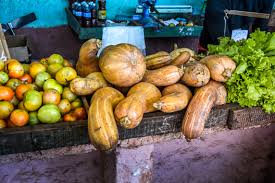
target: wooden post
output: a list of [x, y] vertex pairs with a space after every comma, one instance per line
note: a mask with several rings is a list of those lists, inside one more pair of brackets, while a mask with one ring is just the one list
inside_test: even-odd
[[104, 173], [104, 183], [148, 183], [152, 182], [153, 168], [153, 158], [152, 154], [154, 150], [154, 144], [150, 144], [148, 145], [141, 146], [134, 148], [124, 148], [118, 147], [115, 151], [108, 153], [102, 153], [104, 166], [103, 175]]
[[11, 58], [8, 48], [8, 46], [3, 32], [1, 24], [0, 25], [0, 60], [6, 61], [6, 60]]

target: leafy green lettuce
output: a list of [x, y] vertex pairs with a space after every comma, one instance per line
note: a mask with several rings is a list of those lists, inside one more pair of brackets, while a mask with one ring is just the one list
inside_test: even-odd
[[275, 113], [275, 33], [271, 33], [257, 30], [253, 33], [252, 33], [248, 39], [237, 42], [227, 37], [220, 38], [220, 42], [219, 45], [209, 45], [208, 48], [210, 54], [226, 55], [232, 58], [236, 63], [237, 67], [231, 78], [227, 81], [226, 85], [228, 93], [228, 102], [233, 103], [237, 103], [244, 107], [250, 107], [261, 106], [265, 112], [270, 113]]

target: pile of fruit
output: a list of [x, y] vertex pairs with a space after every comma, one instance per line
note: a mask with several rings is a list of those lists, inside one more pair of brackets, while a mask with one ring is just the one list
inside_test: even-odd
[[77, 95], [73, 93], [69, 87], [70, 81], [78, 77], [76, 71], [68, 60], [63, 59], [62, 55], [54, 54], [47, 59], [42, 59], [38, 62], [34, 62], [30, 64], [22, 64], [15, 59], [11, 59], [6, 62], [0, 62], [0, 128], [11, 127], [21, 127], [27, 125], [36, 125], [40, 123], [56, 123], [60, 121], [74, 121], [86, 119], [86, 113], [81, 100]]
[[196, 138], [200, 136], [204, 129], [204, 125], [208, 118], [212, 107], [225, 104], [227, 93], [223, 83], [230, 78], [236, 67], [235, 63], [230, 57], [217, 55], [205, 57], [203, 60], [196, 60], [194, 51], [186, 48], [176, 48], [170, 53], [163, 51], [144, 57], [140, 50], [134, 46], [129, 44], [121, 44], [109, 46], [104, 49], [98, 58], [96, 55], [100, 47], [100, 40], [91, 39], [81, 47], [79, 59], [77, 65], [77, 71], [79, 75], [86, 78], [77, 78], [72, 81], [70, 87], [73, 92], [79, 95], [92, 95], [88, 116], [88, 127], [90, 140], [94, 146], [103, 151], [111, 150], [117, 145], [119, 137], [118, 130], [118, 126], [128, 129], [132, 129], [138, 126], [142, 120], [144, 113], [153, 112], [159, 110], [163, 112], [170, 113], [183, 110], [187, 108], [182, 124], [182, 132], [188, 140]]

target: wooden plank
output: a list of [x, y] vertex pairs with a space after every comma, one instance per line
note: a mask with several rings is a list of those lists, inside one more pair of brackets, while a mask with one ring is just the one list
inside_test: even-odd
[[[90, 143], [88, 136], [87, 121], [80, 121], [78, 122], [68, 123], [64, 122], [62, 123], [38, 125], [33, 127], [29, 126], [18, 128], [4, 129], [0, 130], [0, 141], [1, 147], [0, 154], [21, 153], [31, 151], [36, 151], [69, 146], [86, 144]], [[120, 140], [141, 137], [159, 135], [178, 132], [180, 131], [181, 124], [184, 113], [184, 111], [168, 114], [166, 114], [159, 112], [146, 114], [140, 126], [134, 129], [130, 130], [119, 128]], [[226, 126], [229, 111], [232, 107], [232, 105], [226, 105], [220, 107], [214, 108], [211, 113], [211, 115], [205, 127], [222, 126]]]
[[[2, 29], [2, 25], [0, 23], [0, 59], [4, 60], [2, 61], [7, 61], [5, 60], [8, 59], [12, 58], [10, 56], [10, 55], [6, 40]], [[1, 57], [7, 57], [5, 58], [7, 59], [4, 59]]]
[[275, 114], [268, 114], [263, 111], [260, 107], [250, 108], [246, 108], [236, 107], [232, 109], [231, 108], [229, 115], [228, 123], [228, 127], [231, 129], [235, 129], [244, 128], [261, 125], [267, 125], [273, 122], [275, 122]]
[[27, 127], [22, 127], [22, 129], [16, 131], [13, 129], [4, 129], [0, 130], [0, 155], [7, 154], [12, 154], [20, 152], [28, 152], [33, 151], [32, 141], [29, 128]]

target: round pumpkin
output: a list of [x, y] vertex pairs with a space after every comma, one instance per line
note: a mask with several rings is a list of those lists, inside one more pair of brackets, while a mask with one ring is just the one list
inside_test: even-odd
[[100, 57], [99, 62], [99, 66], [106, 80], [115, 85], [121, 87], [129, 87], [141, 81], [145, 73], [146, 67], [145, 59], [141, 51], [136, 47], [132, 45], [123, 43], [124, 44], [119, 44], [114, 46], [108, 47], [108, 49], [103, 51]]

